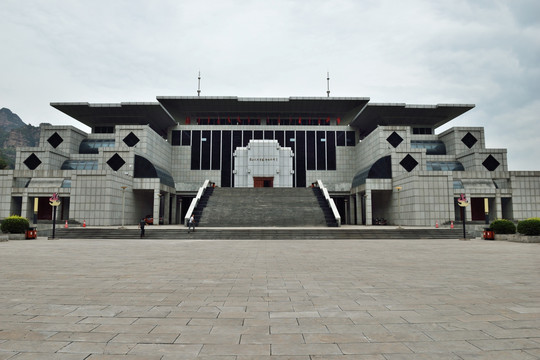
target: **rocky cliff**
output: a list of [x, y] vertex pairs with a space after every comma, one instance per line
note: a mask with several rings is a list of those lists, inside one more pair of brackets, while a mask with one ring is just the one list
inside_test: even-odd
[[6, 163], [8, 168], [13, 168], [15, 160], [16, 148], [19, 147], [37, 146], [39, 142], [40, 132], [40, 128], [30, 125], [24, 123], [17, 114], [6, 108], [2, 108], [0, 111], [0, 168]]

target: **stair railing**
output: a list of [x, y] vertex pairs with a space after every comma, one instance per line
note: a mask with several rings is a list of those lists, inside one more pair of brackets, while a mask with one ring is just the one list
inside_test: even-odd
[[317, 184], [318, 186], [321, 190], [325, 199], [327, 202], [333, 214], [339, 228], [341, 225], [341, 217], [333, 199], [330, 197], [328, 191], [324, 186], [321, 180], [317, 180]]
[[207, 178], [203, 184], [201, 188], [200, 187], [196, 196], [192, 201], [185, 216], [184, 221], [184, 225], [188, 227], [189, 220], [192, 214], [203, 195], [206, 190], [207, 189], [210, 182]]

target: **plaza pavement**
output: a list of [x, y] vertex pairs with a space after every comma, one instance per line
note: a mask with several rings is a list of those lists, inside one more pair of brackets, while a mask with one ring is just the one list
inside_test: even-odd
[[177, 241], [171, 240], [38, 240], [0, 242], [0, 360], [45, 359], [71, 360], [140, 359], [300, 360], [331, 359], [385, 360], [434, 359], [540, 359], [540, 245], [478, 240], [344, 240]]

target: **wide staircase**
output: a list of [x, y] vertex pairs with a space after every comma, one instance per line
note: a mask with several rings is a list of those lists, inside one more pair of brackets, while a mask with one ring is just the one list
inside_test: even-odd
[[200, 217], [196, 225], [201, 228], [208, 227], [327, 227], [325, 213], [314, 192], [311, 188], [215, 188], [212, 194], [204, 205], [204, 210], [196, 215]]
[[[463, 235], [461, 229], [438, 228], [406, 228], [399, 229], [389, 226], [370, 226], [339, 228], [320, 227], [316, 228], [208, 228], [202, 227], [191, 233], [187, 234], [187, 227], [180, 225], [174, 225], [174, 229], [169, 226], [147, 226], [145, 239], [152, 240], [156, 239], [169, 240], [293, 240], [408, 240], [431, 239], [461, 239]], [[56, 230], [56, 239], [98, 239], [102, 240], [113, 239], [139, 239], [139, 230], [135, 228], [121, 229], [110, 227], [106, 228], [88, 227], [72, 227], [68, 229], [62, 228]], [[38, 227], [38, 237], [40, 233]]]

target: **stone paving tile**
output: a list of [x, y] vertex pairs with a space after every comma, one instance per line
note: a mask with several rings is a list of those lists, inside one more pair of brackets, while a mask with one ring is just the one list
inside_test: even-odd
[[0, 284], [0, 359], [111, 360], [172, 359], [235, 360], [409, 360], [540, 359], [540, 247], [515, 243], [447, 240], [323, 241], [282, 241], [278, 240], [244, 241], [193, 241], [38, 240], [1, 243], [0, 274], [5, 276]]
[[233, 344], [223, 345], [209, 344], [205, 344], [202, 348], [200, 355], [204, 356], [213, 355], [247, 355], [251, 356], [266, 355], [270, 355], [270, 344]]
[[111, 343], [117, 342], [118, 343], [139, 344], [173, 344], [179, 335], [178, 333], [168, 334], [165, 333], [161, 334], [128, 334], [117, 334], [108, 342]]
[[62, 341], [85, 342], [102, 342], [107, 343], [117, 335], [116, 333], [110, 333], [88, 332], [58, 332], [48, 338], [48, 340], [57, 341]]
[[[286, 356], [270, 355], [262, 355], [252, 356], [254, 355], [246, 356], [240, 355], [235, 357], [235, 360], [311, 360], [310, 356], [290, 356], [284, 355]], [[216, 358], [216, 360], [222, 360], [217, 358]]]
[[240, 334], [182, 334], [176, 339], [175, 344], [236, 344], [240, 343]]
[[526, 351], [520, 350], [505, 350], [503, 351], [486, 351], [481, 353], [469, 354], [463, 353], [459, 353], [459, 359], [468, 360], [537, 360], [538, 357], [530, 354]]
[[203, 345], [168, 344], [137, 344], [129, 351], [128, 355], [146, 355], [150, 356], [159, 355], [173, 355], [179, 358], [191, 359], [199, 354]]
[[432, 341], [430, 342], [403, 342], [407, 347], [415, 353], [458, 353], [456, 352], [470, 353], [481, 352], [482, 350], [477, 347], [466, 341]]
[[[90, 359], [89, 354], [69, 354], [53, 353], [49, 354], [45, 353], [38, 353], [27, 352], [23, 353], [19, 353], [14, 356], [9, 358], [9, 360], [38, 360], [36, 359], [43, 360], [85, 360]], [[129, 359], [132, 360], [142, 360], [140, 359]], [[121, 358], [124, 359], [124, 358], [121, 354]], [[113, 355], [117, 356], [118, 359], [118, 355]]]
[[337, 344], [298, 344], [290, 343], [288, 344], [271, 344], [271, 351], [272, 355], [289, 355], [287, 356], [296, 355], [336, 355], [343, 354]]
[[365, 343], [338, 343], [339, 347], [344, 354], [397, 354], [395, 353], [402, 354], [412, 353], [409, 347], [401, 343], [394, 342], [382, 343]]
[[87, 342], [77, 341], [78, 342], [73, 342], [59, 350], [57, 352], [62, 353], [99, 354], [122, 355], [126, 355], [136, 344], [117, 343], [97, 342], [93, 342], [85, 341]]
[[303, 334], [245, 334], [241, 336], [240, 344], [283, 344], [296, 343], [300, 344], [305, 343]]
[[337, 333], [325, 334], [311, 334], [307, 333], [303, 335], [304, 339], [307, 344], [325, 343], [350, 343], [369, 342], [368, 338], [362, 334], [341, 334]]

